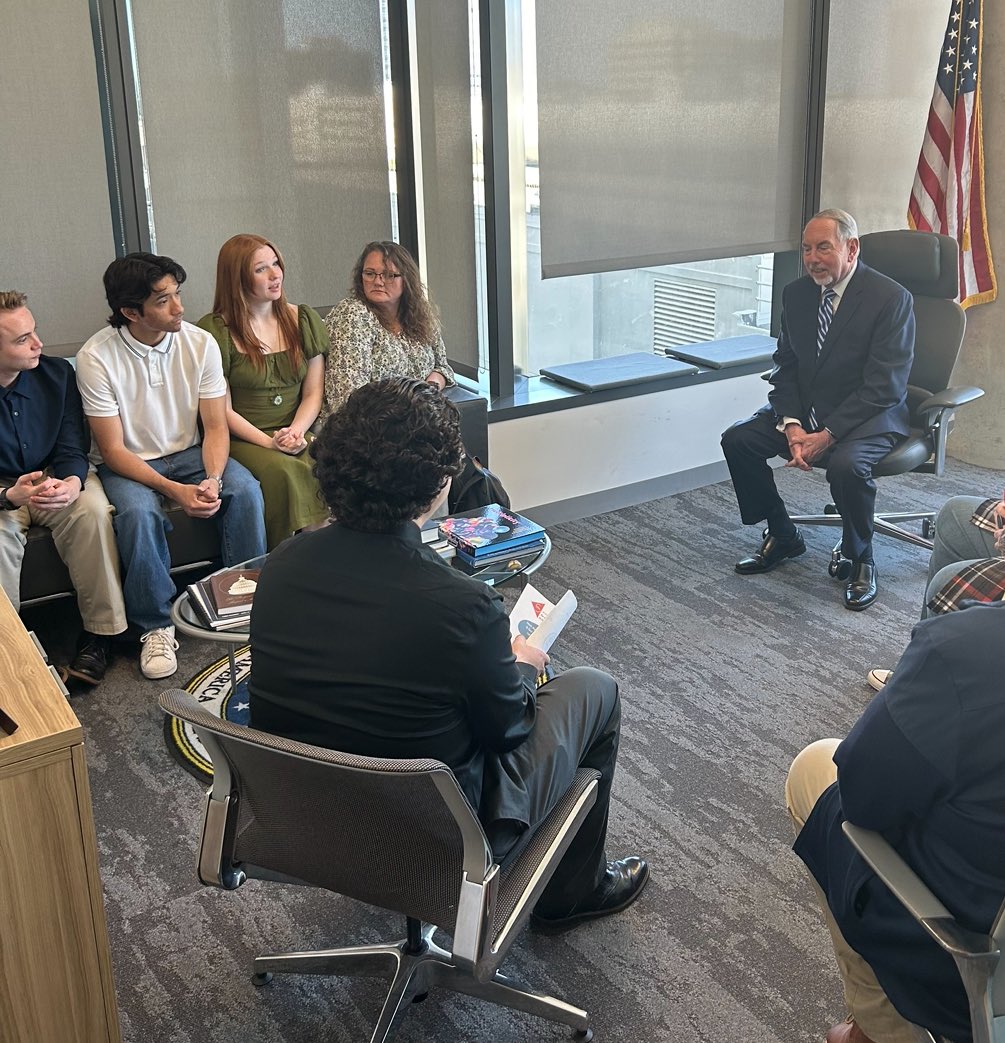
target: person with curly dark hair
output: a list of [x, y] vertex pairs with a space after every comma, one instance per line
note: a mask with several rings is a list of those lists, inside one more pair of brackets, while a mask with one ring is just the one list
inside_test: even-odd
[[496, 590], [453, 569], [421, 541], [420, 526], [440, 508], [462, 460], [457, 409], [428, 382], [396, 377], [359, 387], [328, 421], [311, 448], [317, 478], [334, 522], [286, 541], [270, 555], [261, 574], [251, 620], [252, 671], [249, 686], [252, 726], [292, 739], [362, 755], [399, 758], [435, 757], [449, 765], [484, 826], [497, 861], [503, 861], [546, 816], [570, 786], [579, 767], [593, 767], [601, 773], [598, 798], [535, 908], [534, 921], [542, 930], [558, 931], [624, 909], [638, 897], [649, 877], [647, 862], [635, 856], [608, 863], [605, 851], [608, 810], [619, 740], [620, 706], [616, 681], [604, 672], [586, 667], [571, 669], [537, 689], [536, 681], [549, 659], [519, 636], [512, 640], [503, 601]]
[[326, 359], [324, 417], [342, 405], [354, 389], [375, 380], [397, 376], [424, 380], [443, 388], [454, 384], [454, 375], [448, 361], [435, 309], [428, 299], [417, 265], [407, 249], [391, 240], [367, 243], [353, 268], [350, 295], [334, 307], [325, 320], [331, 338], [331, 349]]

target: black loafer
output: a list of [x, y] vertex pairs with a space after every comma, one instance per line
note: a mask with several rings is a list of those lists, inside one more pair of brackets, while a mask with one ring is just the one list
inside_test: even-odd
[[535, 911], [531, 917], [531, 924], [543, 933], [560, 933], [591, 919], [596, 919], [622, 911], [634, 902], [642, 892], [649, 878], [649, 867], [645, 860], [637, 856], [629, 856], [620, 860], [608, 862], [604, 878], [599, 886], [588, 896], [575, 905], [566, 915], [557, 917], [541, 915]]
[[111, 653], [111, 638], [104, 636], [91, 634], [85, 631], [82, 635], [75, 657], [66, 669], [67, 676], [84, 682], [91, 685], [97, 685], [104, 679]]
[[787, 559], [796, 557], [804, 553], [806, 548], [802, 534], [797, 529], [795, 535], [784, 539], [780, 539], [768, 533], [759, 549], [751, 555], [738, 561], [735, 566], [735, 571], [743, 575], [769, 572]]
[[877, 571], [874, 563], [855, 562], [852, 569], [851, 577], [845, 587], [844, 594], [844, 605], [848, 610], [859, 611], [868, 608], [875, 600], [878, 594]]

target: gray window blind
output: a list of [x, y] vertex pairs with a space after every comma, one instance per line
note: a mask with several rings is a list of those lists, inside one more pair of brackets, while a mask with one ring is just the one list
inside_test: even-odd
[[175, 257], [190, 273], [185, 293], [188, 316], [195, 319], [211, 307], [218, 249], [233, 233], [254, 232], [273, 239], [286, 257], [288, 294], [292, 300], [319, 305], [333, 303], [347, 294], [351, 268], [366, 241], [390, 238], [390, 202], [384, 110], [379, 5], [373, 0], [225, 0], [219, 3], [181, 0], [171, 4], [132, 3], [131, 7], [152, 222], [157, 251]]
[[68, 354], [104, 325], [107, 312], [101, 281], [102, 272], [115, 253], [93, 43], [87, 5], [73, 0], [53, 0], [45, 3], [5, 4], [3, 31], [0, 35], [0, 95], [4, 100], [4, 147], [0, 151], [0, 197], [3, 213], [3, 248], [0, 252], [0, 288], [25, 291], [49, 353]]
[[791, 248], [799, 242], [809, 56], [809, 4], [804, 0], [719, 0], [714, 4], [696, 4], [689, 0], [633, 0], [616, 4], [606, 0], [536, 0], [537, 74], [542, 255], [542, 272], [548, 277], [753, 254]]

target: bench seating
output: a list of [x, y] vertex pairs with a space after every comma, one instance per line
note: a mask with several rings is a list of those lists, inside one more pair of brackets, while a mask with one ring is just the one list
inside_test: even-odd
[[[59, 597], [73, 596], [74, 592], [66, 567], [60, 558], [48, 530], [37, 526], [29, 528], [20, 584], [22, 605]], [[173, 527], [168, 539], [173, 572], [184, 571], [216, 560], [219, 556], [217, 529], [213, 519], [192, 519], [178, 506], [174, 504], [167, 513]], [[487, 403], [483, 398], [461, 388], [451, 388], [447, 393], [457, 406], [461, 415], [461, 436], [469, 455], [476, 456], [484, 463], [488, 464]]]

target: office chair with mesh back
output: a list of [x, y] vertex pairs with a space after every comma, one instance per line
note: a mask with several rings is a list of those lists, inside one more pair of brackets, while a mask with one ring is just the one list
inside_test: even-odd
[[1005, 940], [1005, 902], [1001, 907], [989, 934], [980, 934], [962, 927], [881, 834], [844, 822], [843, 828], [850, 841], [881, 880], [929, 934], [956, 961], [969, 1001], [974, 1043], [1005, 1043], [1005, 964], [1001, 960], [1002, 945]]
[[[983, 390], [973, 387], [950, 387], [950, 380], [961, 348], [965, 327], [965, 313], [955, 299], [959, 290], [958, 245], [951, 237], [919, 231], [897, 230], [866, 234], [860, 238], [861, 256], [865, 263], [901, 284], [912, 294], [916, 321], [915, 355], [909, 379], [908, 396], [911, 431], [874, 467], [873, 474], [877, 479], [914, 471], [941, 476], [945, 469], [947, 439], [956, 409], [984, 395]], [[875, 531], [931, 550], [935, 511], [916, 512], [877, 512], [874, 517]], [[828, 504], [822, 515], [793, 516], [794, 524], [841, 526], [842, 521], [834, 504]], [[841, 557], [839, 542], [832, 553], [830, 574], [846, 580], [851, 574], [851, 563]], [[922, 521], [922, 535], [903, 527], [902, 522]]]
[[[571, 1026], [584, 1043], [592, 1038], [588, 1013], [551, 996], [535, 993], [497, 970], [578, 829], [596, 801], [599, 773], [585, 768], [516, 858], [504, 868], [494, 863], [484, 832], [448, 766], [434, 760], [389, 760], [351, 755], [311, 746], [236, 725], [207, 713], [190, 694], [174, 689], [160, 695], [162, 710], [192, 724], [213, 761], [214, 779], [208, 796], [198, 861], [200, 882], [232, 891], [251, 878], [320, 887], [406, 916], [406, 938], [389, 943], [321, 951], [263, 955], [254, 959], [255, 984], [266, 985], [274, 972], [379, 976], [393, 972], [391, 985], [370, 1043], [384, 1043], [412, 1004], [434, 984]], [[453, 937], [450, 952], [432, 941], [437, 927]]]

